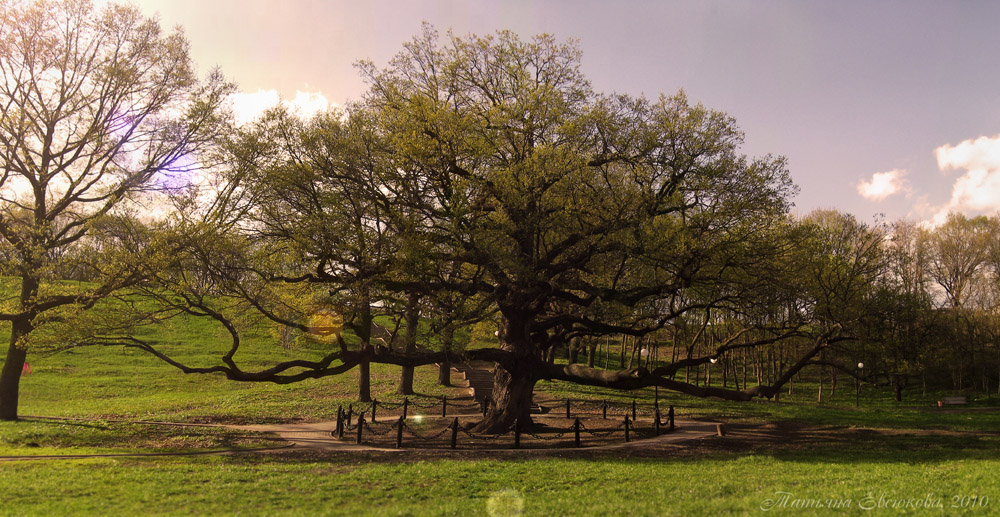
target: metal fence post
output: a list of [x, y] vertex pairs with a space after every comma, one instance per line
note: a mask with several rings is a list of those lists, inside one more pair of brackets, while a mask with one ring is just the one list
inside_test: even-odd
[[376, 422], [376, 417], [377, 399], [373, 399], [372, 403], [371, 412], [371, 422], [374, 423]]
[[566, 417], [567, 419], [571, 418], [571, 402], [569, 398], [567, 398], [566, 401]]
[[442, 396], [442, 417], [446, 417], [447, 415], [447, 396]]
[[452, 430], [451, 437], [451, 449], [455, 449], [457, 445], [457, 437], [459, 424], [458, 417], [455, 417], [452, 423], [451, 428], [452, 426], [451, 432]]
[[636, 400], [634, 399], [633, 398], [632, 405], [632, 421], [636, 420], [637, 414]]
[[404, 420], [407, 416], [409, 402], [408, 397], [404, 398], [402, 416]]
[[660, 419], [661, 415], [658, 408], [657, 410], [656, 408], [654, 417], [655, 419], [655, 436], [659, 436], [660, 434], [660, 429], [661, 423]]
[[575, 446], [580, 448], [581, 444], [580, 428], [581, 426], [580, 419], [576, 418], [573, 426], [574, 430], [575, 438]]
[[668, 428], [671, 432], [675, 430], [675, 414], [674, 407], [671, 405], [669, 408], [668, 412], [669, 428]]
[[363, 413], [359, 415], [357, 430], [356, 444], [362, 444], [362, 438], [363, 430], [365, 422]]
[[607, 400], [604, 400], [603, 403], [603, 419], [607, 419], [607, 413], [608, 405]]

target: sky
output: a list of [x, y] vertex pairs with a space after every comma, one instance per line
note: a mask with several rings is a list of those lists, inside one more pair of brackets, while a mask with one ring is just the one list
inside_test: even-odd
[[929, 224], [942, 223], [949, 210], [978, 216], [1000, 211], [1000, 68], [995, 63], [1000, 51], [1000, 2], [863, 1], [566, 1], [352, 0], [131, 0], [167, 27], [181, 26], [190, 41], [192, 56], [203, 72], [217, 66], [242, 89], [240, 113], [251, 114], [263, 104], [285, 101], [307, 113], [360, 98], [366, 86], [352, 64], [366, 58], [383, 67], [428, 21], [442, 32], [485, 34], [508, 28], [525, 38], [541, 33], [577, 40], [583, 54], [581, 67], [596, 90], [654, 97], [684, 89], [690, 98], [732, 115], [746, 135], [744, 153], [784, 155], [800, 192], [794, 200], [796, 213], [804, 214], [818, 208], [837, 208], [867, 220], [904, 218]]

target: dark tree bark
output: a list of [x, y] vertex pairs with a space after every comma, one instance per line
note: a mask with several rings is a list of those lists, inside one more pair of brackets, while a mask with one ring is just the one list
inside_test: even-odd
[[[494, 375], [494, 384], [490, 404], [485, 418], [475, 427], [476, 431], [486, 433], [503, 433], [512, 426], [516, 420], [523, 430], [532, 427], [530, 412], [532, 404], [534, 387], [537, 382], [533, 375], [539, 369], [532, 367], [525, 368], [522, 364], [515, 363], [515, 367], [509, 370], [505, 367], [497, 366]], [[539, 366], [547, 363], [534, 360]]]
[[499, 433], [504, 432], [517, 421], [522, 428], [529, 428], [532, 424], [530, 412], [534, 387], [541, 372], [545, 371], [547, 363], [539, 353], [538, 343], [533, 342], [530, 330], [531, 314], [512, 308], [501, 308], [500, 339], [501, 349], [510, 353], [511, 357], [508, 364], [497, 364], [494, 374], [494, 385], [490, 404], [485, 417], [474, 429], [479, 432], [490, 433]]
[[[26, 349], [19, 346], [19, 341], [33, 330], [32, 318], [29, 314], [12, 320], [11, 333], [8, 351], [3, 368], [0, 372], [0, 420], [17, 420], [19, 399], [19, 385], [27, 353]], [[22, 310], [29, 309], [29, 305], [38, 295], [40, 283], [38, 279], [30, 276], [24, 276], [21, 280], [21, 287], [19, 301], [19, 306]]]
[[[355, 329], [361, 341], [362, 351], [370, 351], [371, 345], [371, 336], [372, 318], [370, 302], [369, 298], [363, 297], [361, 306], [359, 309], [359, 322]], [[370, 363], [366, 354], [359, 364], [359, 387], [358, 400], [362, 402], [371, 402]]]
[[[451, 386], [450, 376], [451, 364], [451, 360], [447, 357], [439, 363], [439, 384], [443, 386]], [[454, 336], [454, 328], [449, 325], [442, 330], [442, 351], [446, 353], [450, 353], [452, 348]]]
[[[405, 354], [412, 354], [416, 352], [416, 341], [417, 329], [419, 318], [419, 307], [418, 309], [419, 296], [415, 293], [410, 293], [407, 303], [405, 316], [406, 320], [405, 349]], [[413, 388], [414, 368], [411, 366], [403, 366], [402, 368], [400, 384], [397, 393], [403, 395], [410, 395], [414, 394]]]
[[[361, 402], [371, 402], [372, 399], [370, 385], [370, 361], [367, 359], [363, 359], [359, 364], [359, 389], [358, 400]], [[371, 346], [365, 346], [366, 350]]]
[[19, 340], [30, 332], [30, 325], [22, 321], [14, 321], [7, 356], [0, 377], [0, 420], [17, 420], [19, 395], [19, 384], [27, 353], [25, 349], [16, 345]]

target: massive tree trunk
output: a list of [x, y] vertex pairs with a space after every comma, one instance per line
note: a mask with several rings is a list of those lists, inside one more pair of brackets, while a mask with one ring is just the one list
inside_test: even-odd
[[[415, 293], [411, 293], [408, 298], [405, 317], [406, 321], [405, 346], [405, 354], [412, 354], [416, 352], [416, 339], [419, 314], [418, 306], [419, 296]], [[414, 367], [410, 366], [403, 366], [402, 368], [400, 384], [397, 393], [403, 395], [410, 395], [414, 394], [413, 387]]]
[[530, 428], [532, 424], [530, 409], [532, 405], [533, 389], [536, 382], [533, 373], [537, 368], [516, 361], [510, 370], [498, 364], [494, 374], [494, 386], [486, 417], [476, 426], [475, 431], [486, 433], [503, 433], [512, 426], [516, 420], [522, 429]]
[[530, 336], [528, 315], [515, 310], [502, 311], [499, 336], [501, 349], [512, 353], [512, 359], [506, 364], [497, 364], [494, 373], [494, 387], [485, 418], [475, 428], [476, 432], [491, 433], [502, 433], [509, 429], [516, 421], [521, 428], [529, 428], [532, 424], [530, 413], [532, 402], [533, 389], [537, 379], [536, 375], [544, 370], [544, 359]]
[[18, 342], [22, 337], [30, 332], [30, 326], [25, 322], [14, 322], [10, 339], [8, 351], [0, 377], [0, 420], [16, 420], [18, 414], [19, 384], [26, 357], [26, 350], [18, 346]]

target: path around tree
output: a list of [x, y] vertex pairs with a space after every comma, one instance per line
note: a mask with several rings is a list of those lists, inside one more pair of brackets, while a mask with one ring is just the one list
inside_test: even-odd
[[[130, 420], [106, 420], [138, 424], [185, 427], [207, 427], [224, 428], [276, 435], [288, 443], [273, 447], [262, 447], [242, 449], [218, 449], [198, 451], [155, 452], [143, 453], [117, 453], [66, 455], [0, 456], [0, 461], [39, 459], [65, 459], [115, 457], [180, 456], [284, 452], [292, 451], [364, 451], [402, 452], [416, 450], [431, 451], [435, 448], [406, 447], [399, 449], [354, 444], [347, 439], [341, 440], [332, 436], [337, 422], [331, 421], [242, 425]], [[655, 444], [668, 444], [717, 436], [717, 422], [677, 420], [675, 431], [658, 436], [625, 442], [588, 446], [576, 450], [595, 451], [626, 448], [632, 449]], [[463, 379], [466, 384], [469, 399], [480, 403], [491, 395], [492, 389], [492, 372], [486, 363], [454, 365], [452, 371]], [[524, 453], [542, 453], [562, 449], [567, 447], [537, 447], [513, 449], [509, 443], [497, 448], [477, 448], [476, 451]], [[537, 414], [532, 417], [540, 422], [561, 419], [555, 412], [546, 414]], [[459, 412], [449, 413], [447, 417], [472, 418], [480, 417], [479, 413]], [[90, 420], [94, 419], [28, 416], [24, 419], [59, 420]], [[559, 403], [555, 400], [545, 400], [550, 405]]]

